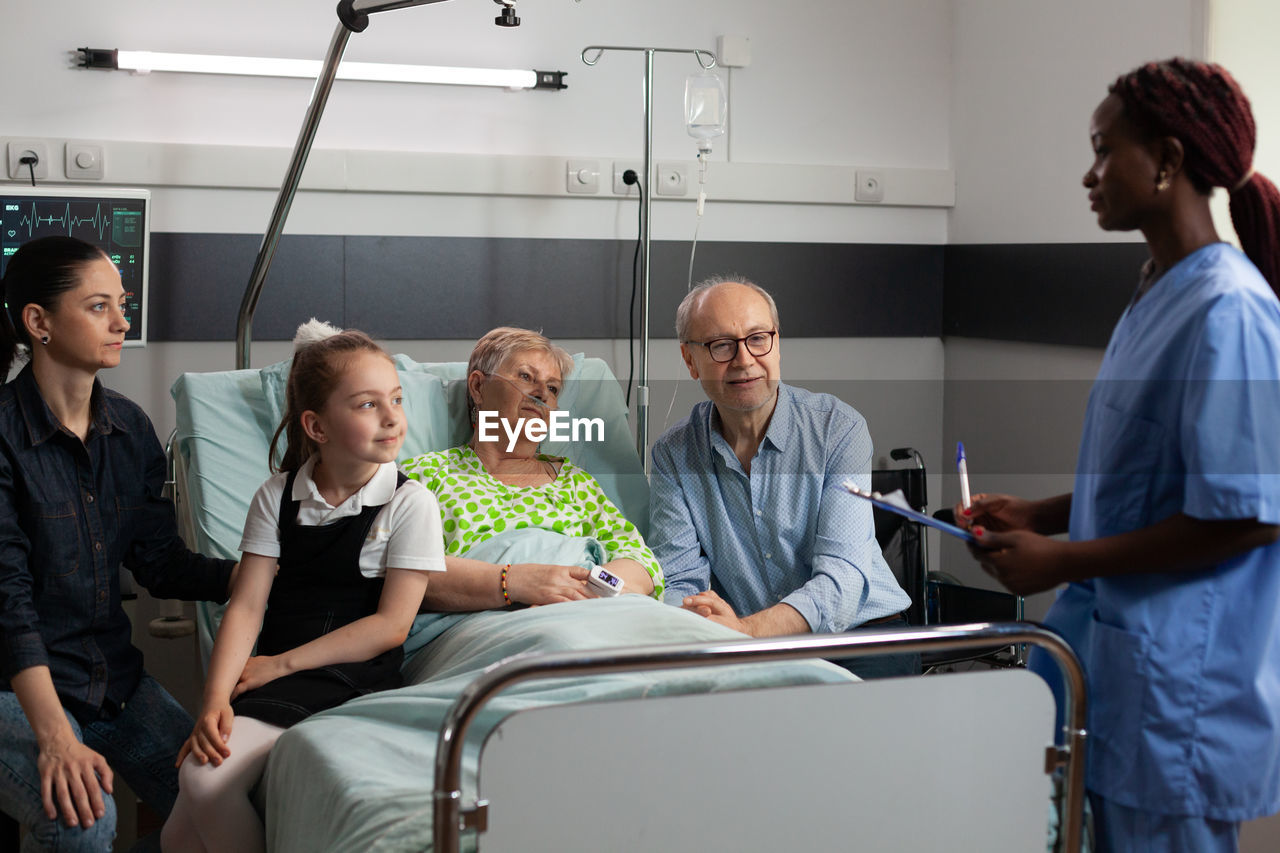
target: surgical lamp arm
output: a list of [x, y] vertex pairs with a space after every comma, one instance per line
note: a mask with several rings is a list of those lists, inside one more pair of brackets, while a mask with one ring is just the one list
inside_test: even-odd
[[[438, 2], [444, 0], [340, 0], [336, 9], [340, 23], [335, 29], [319, 75], [282, 185], [243, 297], [237, 320], [236, 369], [250, 368], [250, 344], [252, 320], [265, 279], [275, 253], [321, 118], [349, 37], [352, 32], [363, 32], [368, 25], [368, 14]], [[495, 21], [502, 26], [515, 26], [520, 21], [508, 12], [516, 0], [495, 0], [503, 7], [504, 15]]]
[[337, 14], [339, 19], [346, 28], [354, 32], [363, 32], [368, 25], [368, 16], [380, 12], [428, 4], [443, 0], [340, 0], [337, 7]]
[[436, 2], [442, 2], [442, 0], [351, 0], [350, 5], [355, 12], [369, 14], [395, 9], [423, 5]]

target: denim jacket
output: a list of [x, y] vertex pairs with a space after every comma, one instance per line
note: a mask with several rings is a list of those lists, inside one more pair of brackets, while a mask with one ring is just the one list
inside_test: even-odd
[[206, 558], [187, 550], [178, 535], [173, 505], [161, 495], [166, 467], [164, 455], [149, 419], [137, 405], [95, 381], [91, 399], [91, 426], [84, 442], [60, 424], [43, 399], [29, 365], [0, 391], [0, 676], [5, 690], [12, 675], [31, 666], [47, 665], [64, 707], [82, 721], [116, 714], [133, 693], [143, 673], [141, 653], [131, 644], [131, 626], [120, 599], [119, 565], [129, 567], [140, 584], [158, 598], [225, 600], [233, 561]]

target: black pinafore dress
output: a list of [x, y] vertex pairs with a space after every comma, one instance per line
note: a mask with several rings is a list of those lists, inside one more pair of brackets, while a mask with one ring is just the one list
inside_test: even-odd
[[[289, 473], [281, 500], [279, 517], [280, 556], [255, 654], [278, 655], [377, 611], [384, 578], [365, 578], [359, 570], [359, 555], [381, 506], [364, 507], [361, 513], [316, 528], [296, 524], [299, 502], [291, 499], [296, 472]], [[286, 675], [241, 695], [231, 702], [235, 714], [251, 717], [286, 728], [317, 712], [337, 706], [357, 696], [402, 686], [403, 647], [397, 646], [364, 662], [336, 664]], [[397, 490], [408, 478], [398, 473]]]

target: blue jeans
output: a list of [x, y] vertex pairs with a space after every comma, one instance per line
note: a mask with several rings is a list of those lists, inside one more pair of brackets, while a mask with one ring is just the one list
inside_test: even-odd
[[[145, 675], [133, 695], [114, 719], [99, 719], [83, 725], [67, 714], [74, 733], [84, 744], [103, 755], [111, 767], [162, 819], [168, 816], [178, 792], [177, 770], [173, 765], [182, 744], [192, 731], [193, 721], [183, 708], [152, 677]], [[42, 804], [35, 737], [14, 692], [0, 690], [0, 810], [18, 820], [29, 832], [22, 846], [23, 852], [52, 851], [110, 851], [116, 828], [116, 814], [113, 799], [104, 796], [105, 814], [88, 829], [67, 826], [60, 815], [54, 821], [46, 817]]]
[[1095, 830], [1095, 853], [1127, 853], [1132, 850], [1147, 853], [1237, 853], [1239, 823], [1216, 820], [1204, 817], [1167, 815], [1152, 813], [1119, 805], [1090, 791], [1087, 798], [1093, 811]]

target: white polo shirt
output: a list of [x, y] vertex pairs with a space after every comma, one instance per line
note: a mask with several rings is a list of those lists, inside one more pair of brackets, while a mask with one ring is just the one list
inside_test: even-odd
[[[372, 578], [384, 576], [387, 568], [433, 571], [445, 571], [441, 514], [436, 498], [416, 480], [410, 480], [397, 490], [397, 466], [394, 462], [382, 463], [368, 483], [335, 508], [323, 498], [311, 475], [318, 457], [313, 454], [299, 470], [294, 482], [291, 498], [300, 503], [296, 522], [303, 526], [319, 526], [360, 514], [366, 506], [384, 505], [375, 518], [361, 551], [359, 565], [362, 575]], [[251, 502], [240, 547], [241, 552], [276, 558], [280, 556], [279, 509], [288, 474], [282, 471], [270, 477], [258, 490]]]

